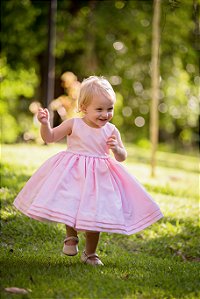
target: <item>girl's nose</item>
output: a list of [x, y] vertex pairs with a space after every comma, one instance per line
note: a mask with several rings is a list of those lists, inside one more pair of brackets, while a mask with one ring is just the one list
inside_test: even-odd
[[102, 112], [102, 116], [105, 118], [108, 118], [108, 112]]

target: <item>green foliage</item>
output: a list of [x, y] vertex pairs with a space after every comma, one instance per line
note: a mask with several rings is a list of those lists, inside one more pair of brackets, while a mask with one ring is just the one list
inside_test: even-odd
[[[2, 286], [1, 291], [1, 298], [9, 299], [11, 295], [5, 292], [4, 288], [14, 286], [30, 290], [26, 298], [104, 298], [163, 299], [167, 298], [174, 299], [194, 299], [200, 297], [199, 280], [200, 260], [199, 241], [198, 210], [198, 189], [197, 158], [169, 153], [159, 152], [158, 169], [158, 177], [154, 179], [149, 178], [149, 170], [147, 165], [148, 151], [137, 147], [128, 146], [129, 160], [126, 165], [131, 173], [137, 177], [145, 186], [159, 204], [164, 214], [164, 218], [147, 229], [132, 236], [125, 236], [117, 234], [102, 234], [99, 244], [98, 252], [106, 266], [95, 268], [82, 264], [79, 256], [71, 258], [61, 255], [62, 244], [65, 234], [64, 226], [60, 224], [50, 224], [38, 222], [23, 215], [13, 208], [12, 204], [15, 197], [28, 179], [38, 166], [54, 153], [65, 149], [65, 145], [40, 146], [19, 144], [14, 146], [3, 145], [2, 152], [3, 164], [1, 168], [2, 176], [1, 201], [2, 206], [1, 213], [2, 226], [1, 251]], [[85, 241], [84, 234], [80, 233], [80, 250], [84, 249]]]
[[5, 57], [0, 60], [1, 66], [1, 81], [2, 79], [1, 88], [2, 88], [1, 93], [2, 100], [4, 100], [7, 104], [10, 109], [14, 111], [16, 109], [16, 105], [15, 101], [16, 101], [21, 97], [29, 99], [34, 97], [35, 88], [38, 83], [38, 79], [34, 68], [28, 69], [28, 70], [19, 68], [18, 72], [16, 72], [10, 68], [9, 63], [8, 65], [7, 60]]
[[[2, 18], [1, 22], [2, 30], [0, 35], [2, 44], [3, 45], [2, 50], [3, 57], [7, 57], [10, 67], [17, 72], [20, 68], [27, 70], [30, 68], [35, 67], [36, 60], [37, 58], [37, 54], [44, 50], [46, 45], [47, 40], [44, 38], [47, 33], [47, 29], [43, 21], [38, 28], [37, 23], [40, 19], [41, 15], [45, 15], [47, 13], [48, 5], [43, 5], [42, 10], [37, 4], [33, 5], [32, 1], [28, 0], [21, 1], [9, 0], [10, 1], [3, 0], [1, 6], [1, 16]], [[36, 33], [35, 28], [37, 31]]]
[[17, 138], [19, 132], [17, 123], [15, 119], [11, 114], [7, 114], [5, 113], [0, 119], [1, 119], [1, 123], [0, 138], [0, 142], [3, 143], [12, 143], [16, 142]]
[[[107, 76], [117, 93], [123, 97], [123, 105], [116, 109], [115, 121], [127, 141], [136, 141], [149, 139], [149, 115], [151, 100], [151, 51], [152, 29], [153, 1], [106, 1], [70, 1], [58, 1], [55, 56], [56, 54], [56, 96], [60, 95], [59, 81], [61, 74], [67, 71], [71, 71], [81, 80], [87, 76], [95, 74]], [[194, 23], [193, 16], [193, 4], [187, 1], [173, 1], [162, 1], [161, 17], [160, 66], [161, 84], [159, 109], [160, 115], [160, 141], [170, 143], [177, 146], [185, 146], [186, 148], [197, 145], [199, 140], [198, 133], [198, 110], [197, 105], [199, 78], [197, 66], [198, 53], [195, 49]], [[48, 31], [48, 16], [49, 2], [30, 0], [20, 1], [11, 0], [2, 2], [2, 29], [1, 36], [3, 65], [7, 75], [2, 75], [2, 110], [12, 115], [17, 121], [18, 115], [22, 111], [28, 111], [29, 102], [33, 100], [43, 101], [41, 92], [44, 88], [44, 76]], [[21, 127], [20, 132], [26, 130]]]
[[[0, 115], [2, 123], [1, 138], [1, 142], [6, 143], [12, 143], [16, 142], [19, 137], [19, 135], [25, 133], [28, 122], [31, 127], [33, 126], [32, 121], [27, 122], [27, 120], [31, 120], [32, 117], [27, 112], [30, 101], [33, 97], [35, 92], [35, 88], [38, 82], [38, 79], [36, 74], [34, 68], [28, 70], [24, 69], [19, 69], [17, 72], [10, 68], [9, 63], [8, 65], [5, 57], [0, 60], [1, 68], [1, 92]], [[21, 121], [21, 119], [25, 112], [26, 112], [25, 120]]]

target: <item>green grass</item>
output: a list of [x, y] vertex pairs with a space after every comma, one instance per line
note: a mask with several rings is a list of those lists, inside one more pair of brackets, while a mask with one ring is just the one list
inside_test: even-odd
[[[2, 236], [1, 241], [1, 298], [55, 298], [98, 299], [109, 298], [137, 299], [200, 298], [200, 286], [199, 279], [200, 263], [199, 232], [198, 219], [199, 215], [198, 198], [198, 157], [185, 156], [171, 153], [158, 152], [157, 179], [150, 178], [149, 157], [149, 152], [136, 147], [128, 146], [129, 158], [125, 164], [131, 173], [143, 184], [159, 204], [165, 216], [162, 220], [143, 231], [129, 237], [117, 234], [102, 234], [98, 249], [99, 255], [106, 266], [97, 268], [85, 265], [80, 262], [80, 255], [72, 258], [62, 255], [62, 244], [65, 234], [64, 225], [59, 224], [41, 223], [26, 217], [14, 209], [12, 205], [14, 198], [34, 171], [49, 157], [61, 150], [66, 149], [63, 144], [47, 146], [25, 145], [3, 145], [2, 150], [3, 163], [1, 168], [2, 176], [1, 203]], [[10, 294], [5, 292], [5, 287], [17, 287], [31, 290], [28, 295]], [[84, 234], [80, 233], [80, 252], [84, 247]]]

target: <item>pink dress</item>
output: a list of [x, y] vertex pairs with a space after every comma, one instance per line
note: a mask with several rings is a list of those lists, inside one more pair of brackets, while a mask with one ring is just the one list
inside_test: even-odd
[[15, 199], [14, 203], [15, 207], [28, 216], [41, 221], [48, 220], [65, 224], [79, 230], [119, 233], [129, 235], [142, 230], [149, 226], [163, 217], [159, 207], [135, 178], [128, 172], [124, 166], [109, 156], [109, 150], [106, 144], [107, 139], [112, 135], [115, 125], [108, 123], [101, 128], [93, 128], [89, 126], [80, 118], [75, 118], [71, 135], [67, 137], [67, 150], [59, 153], [47, 160], [33, 175]]

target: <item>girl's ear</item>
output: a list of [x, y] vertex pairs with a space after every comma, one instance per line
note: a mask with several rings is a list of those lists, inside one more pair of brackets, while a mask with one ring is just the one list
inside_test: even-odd
[[83, 104], [80, 105], [80, 110], [84, 113], [86, 113], [86, 106]]

